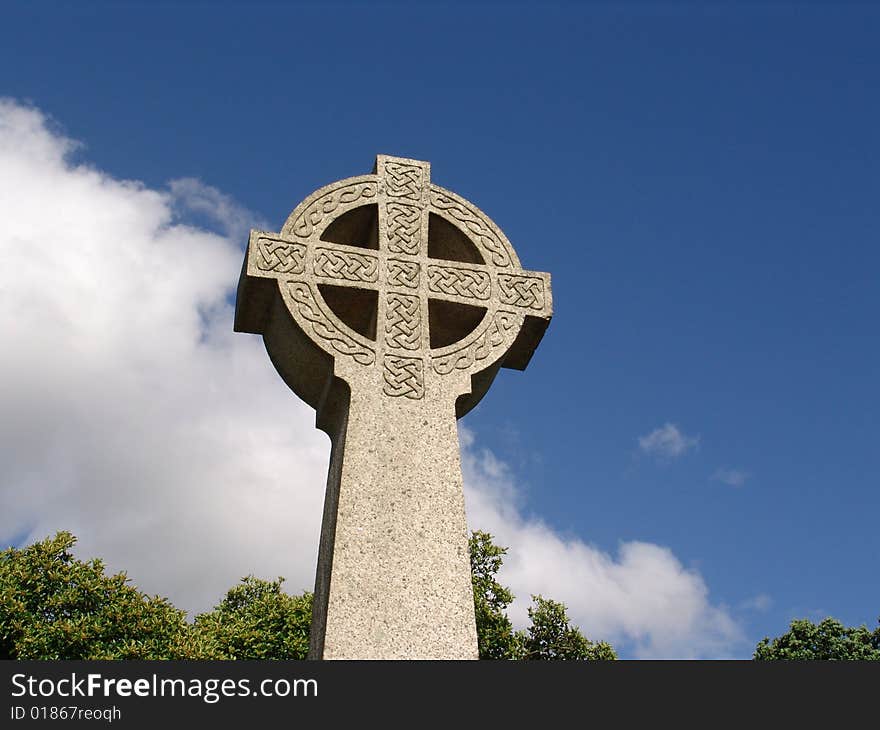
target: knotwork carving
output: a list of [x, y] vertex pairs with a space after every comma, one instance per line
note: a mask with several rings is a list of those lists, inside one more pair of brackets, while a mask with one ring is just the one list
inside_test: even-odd
[[392, 355], [385, 355], [383, 373], [385, 383], [382, 391], [389, 396], [401, 396], [413, 399], [421, 399], [424, 395], [423, 361], [418, 358], [401, 357]]
[[300, 316], [309, 322], [314, 335], [325, 342], [339, 353], [350, 356], [361, 365], [372, 365], [375, 360], [375, 352], [356, 341], [338, 329], [329, 318], [315, 299], [308, 284], [296, 282], [288, 282], [288, 290]]
[[418, 285], [420, 268], [418, 263], [412, 262], [389, 259], [387, 263], [388, 271], [388, 277], [387, 281], [389, 286], [395, 286], [416, 289]]
[[477, 361], [485, 359], [494, 348], [502, 344], [507, 336], [507, 332], [514, 328], [517, 322], [517, 315], [511, 312], [500, 311], [495, 314], [492, 322], [483, 333], [464, 347], [443, 356], [433, 358], [432, 362], [434, 370], [441, 375], [445, 375], [456, 369], [468, 369]]
[[308, 238], [327, 216], [334, 212], [341, 205], [345, 205], [363, 199], [369, 200], [376, 197], [378, 189], [377, 184], [373, 182], [363, 182], [342, 187], [332, 191], [310, 205], [297, 219], [290, 228], [293, 234], [299, 238]]
[[537, 309], [544, 309], [544, 287], [543, 282], [540, 278], [519, 276], [507, 274], [499, 274], [498, 278], [501, 301], [506, 304]]
[[434, 191], [432, 197], [432, 203], [434, 207], [445, 212], [464, 225], [467, 229], [491, 255], [492, 261], [496, 266], [504, 267], [512, 265], [510, 259], [504, 246], [493, 231], [472, 211], [464, 205], [440, 192]]
[[[459, 388], [461, 372], [473, 374], [499, 364], [527, 314], [530, 328], [522, 335], [510, 363], [513, 368], [526, 362], [526, 352], [543, 331], [537, 319], [550, 320], [552, 300], [548, 275], [522, 270], [516, 254], [501, 231], [475, 205], [446, 189], [431, 184], [429, 163], [383, 155], [377, 158], [375, 172], [335, 183], [310, 196], [290, 217], [280, 233], [252, 231], [246, 269], [239, 296], [252, 298], [236, 310], [237, 326], [244, 331], [260, 331], [265, 325], [268, 287], [254, 278], [276, 278], [288, 309], [305, 334], [332, 357], [348, 356], [340, 378], [354, 365], [382, 367], [388, 392], [413, 398], [449, 374], [456, 377], [442, 387]], [[428, 215], [439, 215], [477, 247], [473, 258], [458, 255], [459, 238], [439, 224], [436, 251], [428, 245]], [[332, 223], [338, 240], [371, 242], [375, 249], [321, 239]], [[357, 208], [374, 216], [351, 216], [337, 226], [332, 222]], [[480, 324], [471, 332], [474, 317], [480, 317]], [[461, 305], [480, 308], [468, 313]], [[444, 346], [431, 348], [431, 339]]]
[[386, 192], [388, 196], [405, 198], [415, 201], [420, 201], [422, 185], [422, 168], [418, 166], [387, 162], [385, 166], [386, 184]]
[[314, 273], [319, 276], [358, 282], [376, 282], [378, 278], [378, 258], [371, 256], [339, 251], [326, 248], [318, 248], [315, 253], [314, 264]]
[[489, 298], [491, 291], [491, 283], [490, 276], [483, 271], [455, 267], [428, 265], [428, 286], [430, 291], [437, 293], [442, 293], [484, 300]]
[[391, 347], [409, 350], [419, 349], [421, 344], [421, 325], [420, 304], [419, 297], [393, 293], [388, 293], [387, 298], [387, 305], [385, 331], [386, 335], [386, 343]]
[[386, 222], [388, 234], [388, 247], [390, 252], [398, 254], [418, 255], [420, 247], [421, 210], [416, 207], [390, 201], [386, 206]]
[[265, 271], [273, 271], [279, 273], [286, 273], [298, 274], [303, 273], [306, 250], [306, 246], [300, 244], [287, 242], [282, 240], [259, 237], [257, 241], [257, 252], [256, 265], [258, 269]]

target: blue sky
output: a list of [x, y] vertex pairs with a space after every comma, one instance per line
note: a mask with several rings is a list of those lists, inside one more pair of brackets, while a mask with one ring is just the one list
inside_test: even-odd
[[[482, 403], [467, 418], [466, 477], [515, 502], [513, 521], [622, 563], [624, 545], [648, 545], [667, 551], [725, 626], [718, 641], [663, 645], [657, 626], [596, 619], [626, 656], [748, 656], [759, 638], [784, 632], [791, 618], [834, 616], [849, 624], [875, 625], [880, 612], [878, 509], [880, 505], [880, 390], [878, 204], [880, 189], [880, 10], [869, 5], [697, 3], [332, 5], [13, 3], [4, 6], [0, 37], [0, 91], [9, 109], [42, 115], [29, 139], [80, 142], [54, 175], [89, 168], [109, 181], [138, 180], [141, 192], [169, 196], [143, 205], [167, 205], [200, 247], [224, 253], [212, 285], [227, 298], [238, 279], [221, 274], [247, 242], [241, 222], [263, 222], [275, 231], [299, 201], [325, 183], [370, 171], [377, 152], [431, 160], [433, 180], [476, 203], [506, 232], [525, 267], [553, 275], [555, 315], [526, 373], [503, 371]], [[41, 537], [48, 529], [77, 529], [82, 548], [120, 552], [104, 556], [139, 580], [133, 543], [79, 506], [42, 519], [39, 504], [18, 504], [28, 474], [64, 478], [70, 506], [105, 474], [125, 478], [133, 464], [56, 461], [68, 442], [62, 428], [55, 448], [29, 452], [1, 483], [8, 516], [0, 525], [3, 541]], [[47, 185], [38, 227], [54, 247], [69, 246], [70, 229], [53, 222], [53, 187]], [[586, 621], [603, 594], [592, 584], [568, 599], [586, 634], [601, 639]], [[307, 458], [320, 482], [325, 444], [316, 437]], [[14, 351], [28, 333], [7, 321], [6, 346]], [[146, 579], [151, 591], [176, 595], [158, 571]], [[119, 395], [117, 418], [137, 420], [141, 412]], [[263, 354], [267, 390], [282, 388]], [[50, 408], [34, 397], [17, 404], [29, 413]], [[283, 407], [309, 425], [309, 416], [288, 398]], [[152, 431], [146, 428], [138, 443], [148, 452]], [[60, 418], [87, 417], [72, 405]], [[11, 163], [0, 174], [16, 186]], [[700, 633], [702, 618], [684, 628]], [[158, 329], [152, 346], [165, 347]]]

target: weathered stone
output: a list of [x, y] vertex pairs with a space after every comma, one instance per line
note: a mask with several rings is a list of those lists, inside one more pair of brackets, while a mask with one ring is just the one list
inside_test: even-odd
[[549, 274], [522, 270], [511, 244], [488, 217], [467, 201], [431, 182], [428, 162], [379, 155], [373, 173], [340, 181], [317, 190], [295, 209], [278, 234], [252, 230], [238, 290], [234, 330], [262, 334], [270, 357], [285, 382], [317, 411], [317, 426], [329, 434], [332, 446], [316, 582], [310, 654], [314, 658], [477, 658], [477, 647], [456, 419], [477, 405], [501, 366], [524, 369], [550, 321], [552, 306]]

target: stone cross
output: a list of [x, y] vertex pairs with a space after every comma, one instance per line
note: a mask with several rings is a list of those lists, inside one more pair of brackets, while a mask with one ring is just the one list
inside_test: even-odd
[[235, 331], [262, 334], [271, 360], [288, 386], [316, 410], [317, 426], [330, 435], [332, 447], [318, 559], [310, 649], [310, 658], [434, 658], [477, 659], [477, 643], [456, 420], [478, 404], [501, 366], [524, 370], [552, 315], [550, 274], [523, 270], [509, 241], [495, 224], [472, 203], [431, 182], [429, 162], [379, 155], [372, 174], [345, 179], [317, 190], [296, 207], [278, 234], [252, 230], [237, 292]]

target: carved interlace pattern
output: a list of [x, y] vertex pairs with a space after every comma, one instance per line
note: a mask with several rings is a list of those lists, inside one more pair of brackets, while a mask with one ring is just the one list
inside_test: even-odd
[[311, 236], [315, 228], [319, 226], [326, 217], [333, 213], [341, 205], [345, 205], [363, 199], [368, 202], [376, 197], [378, 190], [377, 184], [373, 182], [363, 182], [342, 187], [329, 193], [311, 204], [297, 219], [292, 226], [292, 233], [299, 238], [307, 238]]
[[388, 276], [387, 281], [388, 285], [413, 289], [418, 289], [420, 267], [418, 263], [412, 262], [389, 259], [387, 263]]
[[511, 312], [499, 311], [495, 315], [491, 324], [481, 335], [468, 344], [446, 355], [433, 358], [433, 368], [439, 375], [445, 375], [456, 369], [468, 369], [477, 361], [484, 359], [491, 353], [492, 349], [503, 343], [509, 331], [516, 325], [517, 315]]
[[387, 162], [385, 168], [386, 192], [388, 196], [405, 198], [414, 201], [420, 201], [422, 185], [422, 168], [418, 166]]
[[428, 289], [433, 292], [484, 300], [490, 298], [491, 288], [491, 280], [487, 272], [455, 267], [429, 265], [428, 270]]
[[538, 278], [503, 274], [499, 274], [498, 278], [501, 302], [516, 306], [532, 308], [540, 310], [544, 308], [544, 285], [542, 280]]
[[258, 255], [256, 261], [257, 268], [263, 271], [270, 271], [287, 274], [300, 274], [304, 272], [305, 264], [306, 246], [281, 240], [259, 237], [257, 241], [257, 249]]
[[420, 247], [420, 236], [421, 212], [419, 208], [390, 201], [386, 206], [386, 222], [388, 234], [388, 248], [391, 253], [414, 255], [418, 255]]
[[506, 267], [511, 265], [510, 259], [503, 245], [494, 232], [472, 211], [464, 205], [453, 199], [441, 193], [434, 191], [432, 198], [432, 202], [435, 207], [444, 211], [465, 226], [472, 235], [477, 238], [482, 247], [489, 252], [493, 264], [500, 267]]
[[314, 264], [314, 273], [318, 276], [340, 279], [356, 282], [376, 283], [378, 279], [378, 259], [372, 256], [339, 251], [326, 248], [318, 248], [315, 253]]
[[375, 360], [375, 352], [359, 343], [336, 327], [315, 299], [308, 284], [297, 282], [288, 282], [288, 289], [300, 315], [310, 323], [313, 332], [316, 337], [325, 342], [339, 353], [350, 356], [357, 362], [363, 365], [372, 365]]
[[[276, 275], [289, 306], [311, 338], [332, 355], [346, 355], [365, 367], [382, 360], [385, 394], [410, 398], [424, 398], [426, 370], [440, 375], [484, 368], [514, 339], [516, 324], [522, 322], [523, 310], [543, 314], [549, 307], [550, 291], [544, 278], [523, 273], [503, 235], [477, 208], [457, 196], [429, 183], [427, 166], [385, 159], [379, 175], [365, 176], [331, 186], [301, 209], [280, 234], [256, 232], [250, 265], [264, 276]], [[318, 292], [318, 282], [378, 291], [381, 318], [376, 340], [371, 341], [345, 326]], [[490, 310], [478, 329], [451, 346], [435, 349], [428, 346], [428, 300], [470, 303]], [[327, 225], [350, 209], [379, 203], [381, 239], [377, 251], [319, 240]], [[428, 209], [459, 227], [476, 245], [487, 265], [428, 258], [425, 221]]]
[[388, 346], [401, 349], [416, 350], [420, 348], [421, 342], [421, 326], [420, 303], [418, 297], [392, 293], [388, 293], [387, 298], [387, 305], [385, 331]]
[[412, 399], [421, 399], [424, 395], [424, 384], [423, 361], [418, 358], [414, 358], [386, 355], [383, 361], [384, 365], [383, 372], [384, 381], [383, 392], [390, 396], [401, 396]]

